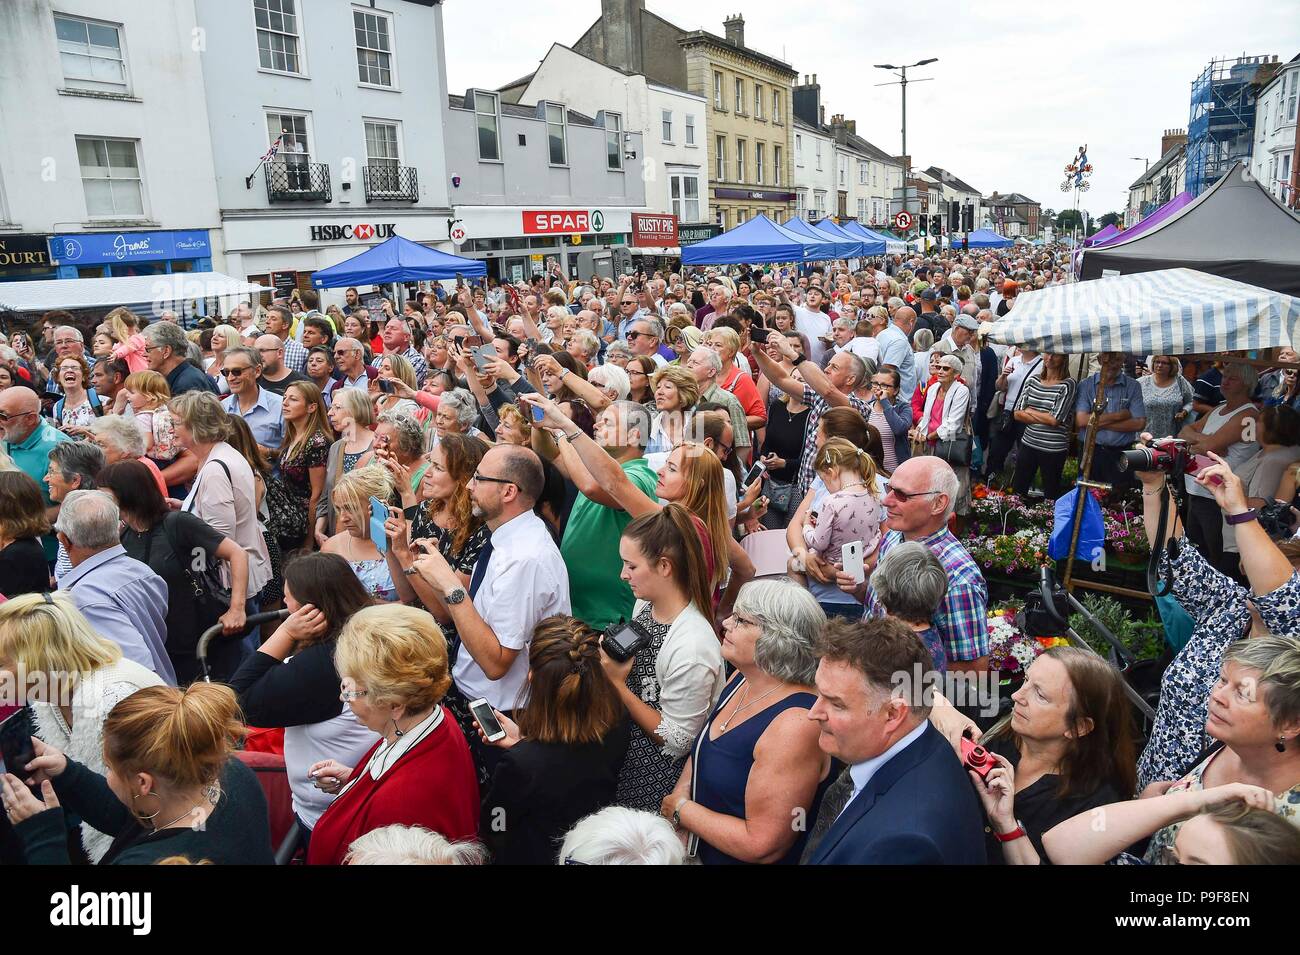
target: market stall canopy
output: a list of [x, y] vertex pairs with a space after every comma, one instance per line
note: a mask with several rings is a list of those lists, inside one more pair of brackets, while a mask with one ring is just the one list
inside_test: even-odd
[[842, 240], [816, 229], [803, 219], [795, 216], [781, 224], [786, 230], [801, 236], [814, 245], [806, 257], [812, 260], [830, 260], [840, 258], [846, 258], [856, 255], [860, 245], [856, 240], [849, 242]]
[[850, 233], [828, 217], [813, 224], [813, 228], [843, 242], [851, 243], [855, 250], [846, 257], [853, 258], [873, 254], [881, 254], [871, 252], [865, 247], [869, 244], [859, 236]]
[[1011, 239], [1002, 236], [990, 229], [980, 229], [970, 232], [968, 238], [968, 248], [1002, 248], [1011, 246], [1013, 243]]
[[38, 311], [125, 306], [147, 314], [153, 304], [155, 314], [176, 303], [230, 297], [245, 299], [269, 289], [216, 272], [180, 272], [168, 274], [121, 277], [64, 279], [0, 283], [0, 308], [15, 311]]
[[1121, 234], [1121, 230], [1116, 225], [1112, 223], [1100, 230], [1092, 236], [1085, 240], [1084, 245], [1089, 247], [1101, 244], [1115, 236]]
[[1091, 243], [1085, 243], [1086, 246], [1096, 247], [1109, 246], [1133, 239], [1159, 226], [1193, 201], [1193, 195], [1185, 190], [1128, 229], [1099, 241], [1095, 236]]
[[411, 241], [400, 236], [395, 236], [345, 261], [314, 273], [312, 283], [315, 288], [334, 288], [408, 281], [454, 279], [459, 275], [469, 278], [486, 276], [486, 264], [481, 261], [452, 255]]
[[1123, 240], [1084, 251], [1080, 274], [1086, 279], [1099, 277], [1110, 271], [1125, 274], [1183, 267], [1209, 273], [1290, 295], [1300, 295], [1300, 219], [1287, 210], [1238, 163], [1210, 188], [1192, 202], [1134, 238], [1130, 229]]
[[842, 227], [845, 232], [860, 239], [864, 242], [864, 254], [870, 255], [891, 254], [900, 254], [905, 251], [905, 244], [894, 236], [868, 228], [855, 221], [849, 221]]
[[759, 215], [717, 236], [685, 247], [682, 251], [683, 265], [707, 265], [752, 264], [802, 261], [814, 248], [816, 244], [802, 236], [788, 231], [764, 215]]
[[997, 322], [984, 324], [990, 341], [1051, 353], [1069, 354], [1111, 352], [1135, 354], [1212, 355], [1289, 346], [1300, 337], [1300, 298], [1190, 269], [1176, 268], [1051, 286], [1021, 294], [1009, 313]]

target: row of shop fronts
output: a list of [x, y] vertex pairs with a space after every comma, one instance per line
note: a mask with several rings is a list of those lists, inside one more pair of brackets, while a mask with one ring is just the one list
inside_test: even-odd
[[[92, 232], [50, 235], [0, 234], [0, 281], [95, 278], [217, 271], [274, 289], [265, 300], [310, 288], [313, 272], [337, 264], [394, 235], [487, 263], [489, 276], [508, 283], [557, 270], [568, 279], [611, 276], [638, 263], [666, 263], [680, 254], [680, 247], [717, 235], [721, 227], [711, 223], [679, 223], [676, 216], [617, 208], [530, 208], [519, 206], [463, 206], [444, 214], [298, 215], [227, 217], [222, 229]], [[343, 289], [323, 291], [324, 303], [342, 298]]]

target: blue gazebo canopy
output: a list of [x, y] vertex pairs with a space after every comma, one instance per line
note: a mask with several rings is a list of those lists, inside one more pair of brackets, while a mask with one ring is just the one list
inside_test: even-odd
[[816, 244], [811, 240], [787, 230], [764, 215], [759, 215], [713, 238], [689, 245], [682, 249], [682, 261], [684, 265], [756, 264], [778, 262], [799, 262], [810, 256]]
[[794, 217], [781, 225], [786, 229], [802, 236], [816, 246], [807, 257], [813, 260], [826, 260], [851, 257], [857, 255], [860, 244], [857, 240], [846, 240], [819, 230], [801, 218]]
[[1000, 235], [989, 229], [978, 229], [968, 234], [968, 248], [1001, 248], [1013, 245], [1013, 240]]
[[828, 217], [813, 224], [813, 228], [833, 237], [854, 245], [855, 251], [850, 253], [849, 257], [857, 257], [872, 254], [866, 247], [871, 244], [858, 235], [849, 232], [846, 228], [841, 226], [832, 219]]
[[486, 276], [486, 264], [481, 261], [452, 255], [411, 241], [400, 236], [395, 236], [345, 261], [314, 273], [312, 283], [315, 288], [332, 288], [422, 280], [454, 279], [459, 275], [469, 278]]

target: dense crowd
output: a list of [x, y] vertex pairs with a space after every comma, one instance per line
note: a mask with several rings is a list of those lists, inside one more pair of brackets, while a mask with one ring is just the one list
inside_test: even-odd
[[[189, 332], [167, 311], [150, 322], [122, 307], [91, 326], [56, 311], [0, 342], [0, 679], [7, 688], [0, 858], [26, 863], [269, 863], [298, 851], [307, 863], [683, 864], [1300, 862], [1300, 549], [1255, 518], [1295, 500], [1300, 453], [1300, 384], [1293, 369], [1203, 362], [1189, 375], [1175, 356], [1041, 354], [988, 339], [1024, 292], [1070, 280], [1065, 250], [932, 253], [818, 267], [701, 269], [568, 281], [556, 272], [516, 284], [438, 284], [401, 304], [348, 289], [340, 306], [303, 291], [268, 305], [243, 304]], [[987, 583], [961, 538], [976, 483], [1054, 500], [1073, 485], [1065, 470], [1096, 415], [1092, 477], [1142, 495], [1147, 533], [1172, 589], [1160, 611], [1186, 621], [1150, 726], [1136, 721], [1118, 669], [1089, 650], [1059, 645], [1036, 657], [998, 720], [980, 710], [991, 685]], [[1203, 460], [1179, 509], [1162, 472], [1123, 469], [1121, 452], [1140, 438], [1182, 437]], [[283, 755], [295, 825], [274, 845], [266, 797], [247, 760], [255, 750]]]

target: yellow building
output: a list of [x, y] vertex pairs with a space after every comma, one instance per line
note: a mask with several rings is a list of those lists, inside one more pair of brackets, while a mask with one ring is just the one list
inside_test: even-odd
[[704, 96], [709, 104], [709, 136], [707, 144], [710, 205], [717, 221], [727, 229], [762, 213], [780, 222], [793, 214], [796, 196], [792, 182], [792, 115], [791, 100], [796, 71], [786, 63], [744, 46], [744, 19], [738, 15], [725, 21], [725, 38], [702, 31], [687, 33], [677, 40], [685, 53], [687, 90]]

